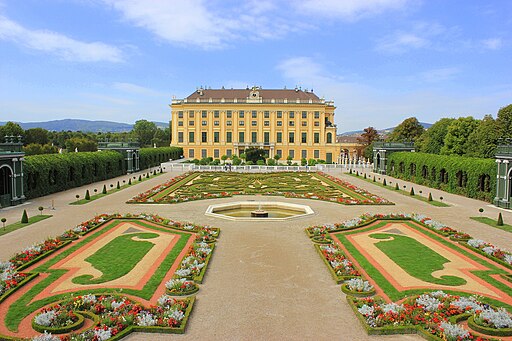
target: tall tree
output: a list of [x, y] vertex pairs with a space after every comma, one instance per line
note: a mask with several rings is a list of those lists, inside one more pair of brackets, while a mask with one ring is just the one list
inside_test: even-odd
[[486, 115], [475, 130], [469, 135], [468, 140], [468, 150], [466, 155], [469, 156], [484, 158], [492, 158], [495, 156], [498, 137], [497, 126], [496, 122], [491, 115]]
[[43, 145], [48, 143], [49, 141], [48, 132], [46, 129], [40, 128], [30, 128], [32, 129], [27, 129], [25, 132], [24, 143], [25, 145], [32, 144], [38, 144]]
[[441, 149], [441, 154], [448, 155], [464, 155], [468, 150], [468, 138], [471, 133], [478, 127], [479, 121], [470, 116], [466, 117], [461, 117], [455, 120], [450, 124], [448, 128], [448, 132], [445, 137], [444, 141], [444, 145]]
[[4, 136], [22, 136], [24, 135], [24, 131], [18, 123], [12, 122], [10, 121], [5, 124], [6, 125], [0, 126], [0, 140], [4, 142]]
[[416, 144], [419, 151], [427, 153], [435, 154], [439, 154], [444, 143], [445, 136], [448, 132], [448, 126], [455, 120], [452, 118], [442, 118], [436, 122], [429, 128], [417, 139]]
[[141, 144], [141, 146], [147, 146], [151, 145], [152, 139], [153, 139], [158, 128], [155, 123], [145, 120], [139, 120], [135, 122], [133, 130], [134, 135], [136, 136], [138, 140]]
[[498, 133], [500, 138], [512, 138], [512, 104], [502, 108], [498, 111], [496, 122], [498, 129]]
[[365, 146], [367, 146], [371, 144], [375, 140], [379, 138], [379, 134], [375, 128], [370, 126], [371, 127], [364, 128], [363, 133], [357, 139], [357, 141]]
[[389, 135], [388, 140], [392, 142], [399, 142], [414, 141], [423, 133], [424, 129], [422, 125], [419, 122], [416, 117], [411, 117], [406, 119], [394, 129], [392, 133]]

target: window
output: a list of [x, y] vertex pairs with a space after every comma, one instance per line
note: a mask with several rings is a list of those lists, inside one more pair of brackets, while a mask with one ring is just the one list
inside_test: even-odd
[[315, 119], [319, 119], [320, 117], [320, 112], [319, 111], [315, 111], [314, 113], [314, 117]]
[[289, 114], [289, 118], [294, 118], [294, 111], [290, 111]]
[[183, 118], [183, 111], [178, 111], [178, 118]]
[[294, 121], [289, 121], [289, 126], [294, 126]]
[[214, 143], [219, 143], [220, 141], [220, 133], [218, 132], [214, 132]]
[[245, 141], [245, 136], [244, 132], [239, 132], [239, 141], [240, 143], [244, 143]]
[[226, 117], [228, 118], [232, 118], [232, 111], [230, 110], [229, 109], [226, 113]]
[[244, 111], [239, 111], [239, 118], [244, 118]]
[[277, 132], [277, 143], [282, 143], [282, 132]]
[[214, 126], [219, 126], [219, 121], [214, 121]]
[[202, 132], [202, 142], [205, 143], [207, 142], [207, 132]]
[[178, 121], [178, 126], [183, 126], [183, 121]]
[[289, 155], [293, 160], [295, 158], [295, 154], [293, 149], [292, 149], [290, 150], [289, 151]]
[[189, 118], [194, 118], [194, 111], [190, 110], [192, 111], [189, 111]]
[[314, 143], [319, 143], [319, 133], [314, 133]]
[[239, 126], [244, 126], [244, 121], [242, 120], [239, 121]]
[[251, 141], [252, 143], [256, 143], [257, 141], [257, 132], [252, 132], [251, 135]]
[[194, 122], [196, 121], [189, 121], [189, 126], [194, 126]]
[[207, 151], [206, 149], [202, 149], [201, 152], [201, 156], [202, 158], [206, 158], [207, 156]]
[[227, 149], [226, 151], [226, 155], [229, 157], [233, 156], [232, 155], [232, 150], [231, 149]]
[[220, 149], [214, 149], [214, 158], [219, 158], [220, 153], [219, 150]]
[[302, 119], [306, 119], [307, 117], [307, 112], [306, 111], [302, 111]]
[[279, 155], [282, 159], [282, 150], [278, 149], [277, 151], [276, 149], [276, 155]]
[[189, 154], [189, 158], [194, 158], [194, 149], [189, 149], [188, 156]]
[[300, 124], [304, 127], [307, 126], [307, 121], [302, 121], [302, 124]]
[[228, 143], [232, 143], [232, 132], [226, 132], [226, 142]]
[[319, 157], [319, 150], [314, 150], [314, 157], [315, 159], [319, 159], [320, 155]]
[[207, 125], [207, 121], [203, 120], [202, 122], [202, 126], [206, 126]]
[[229, 120], [227, 121], [226, 122], [227, 127], [228, 126], [232, 126], [232, 122], [233, 121]]
[[252, 111], [252, 118], [257, 118], [257, 111]]
[[307, 143], [307, 134], [308, 133], [304, 132], [301, 134], [301, 143], [305, 143], [303, 144]]
[[202, 118], [206, 118], [207, 116], [207, 111], [203, 110], [201, 113]]
[[282, 126], [282, 121], [277, 121], [277, 126]]
[[319, 121], [315, 121], [314, 124], [315, 127], [319, 127], [320, 126]]
[[257, 121], [251, 121], [251, 125], [253, 126], [257, 126]]
[[307, 159], [307, 150], [302, 150], [301, 153], [301, 158], [303, 159]]
[[270, 122], [268, 121], [264, 121], [264, 126], [268, 127], [269, 125], [270, 127]]
[[189, 143], [193, 143], [196, 141], [194, 141], [195, 139], [194, 132], [189, 132]]
[[184, 141], [183, 142], [184, 137], [183, 136], [183, 132], [178, 132], [178, 143], [183, 143]]
[[327, 143], [332, 143], [332, 133], [327, 133]]
[[214, 111], [214, 118], [219, 118], [220, 115], [218, 110]]
[[269, 143], [270, 137], [270, 133], [268, 132], [264, 132], [264, 143], [267, 144]]
[[269, 111], [264, 111], [264, 118], [269, 118], [270, 116]]
[[289, 132], [289, 143], [294, 143], [294, 132]]
[[282, 111], [277, 111], [277, 118], [282, 118]]

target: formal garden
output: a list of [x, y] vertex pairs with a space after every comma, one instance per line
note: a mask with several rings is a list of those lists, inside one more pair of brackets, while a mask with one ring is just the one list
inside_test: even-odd
[[369, 334], [402, 334], [417, 333], [429, 339], [455, 340], [486, 339], [512, 336], [512, 254], [493, 245], [419, 214], [365, 214], [359, 217], [339, 223], [308, 227], [305, 232], [310, 237], [337, 284], [341, 284], [341, 289], [346, 295], [349, 303]]
[[385, 205], [394, 204], [387, 200], [333, 176], [320, 172], [286, 172], [264, 173], [204, 172], [193, 172], [181, 175], [134, 197], [127, 203], [163, 203], [167, 204], [185, 202], [195, 200], [228, 197], [236, 195], [255, 195], [282, 196], [290, 198], [299, 198], [320, 200], [349, 205]]
[[69, 339], [80, 340], [113, 340], [121, 338], [134, 331], [169, 333], [184, 333], [195, 299], [195, 294], [202, 282], [219, 233], [219, 229], [171, 220], [148, 214], [101, 214], [66, 231], [61, 235], [26, 248], [0, 264], [0, 335], [1, 339], [31, 338], [49, 340]]

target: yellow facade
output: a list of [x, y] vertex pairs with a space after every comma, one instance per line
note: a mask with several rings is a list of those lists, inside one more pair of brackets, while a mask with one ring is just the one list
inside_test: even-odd
[[295, 162], [304, 159], [321, 159], [331, 163], [339, 160], [340, 148], [336, 140], [336, 127], [334, 123], [334, 103], [320, 99], [313, 93], [296, 89], [290, 90], [265, 90], [254, 87], [246, 90], [227, 90], [223, 89], [213, 90], [200, 89], [184, 100], [173, 99], [171, 106], [172, 145], [183, 147], [185, 157], [193, 159], [207, 157], [219, 159], [225, 154], [229, 157], [243, 153], [246, 148], [253, 147], [265, 149], [270, 158], [277, 154], [281, 156], [280, 160], [286, 160], [289, 155]]

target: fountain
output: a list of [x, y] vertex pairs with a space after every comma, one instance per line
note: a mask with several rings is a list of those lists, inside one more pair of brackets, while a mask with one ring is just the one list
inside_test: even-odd
[[251, 217], [262, 218], [268, 218], [269, 214], [268, 211], [263, 210], [261, 207], [261, 201], [258, 206], [258, 209], [256, 210], [251, 211]]
[[269, 201], [256, 202], [254, 201], [242, 201], [238, 202], [232, 202], [221, 204], [210, 205], [205, 213], [206, 215], [230, 220], [245, 221], [279, 221], [298, 218], [308, 216], [314, 214], [314, 212], [309, 206], [289, 203]]

